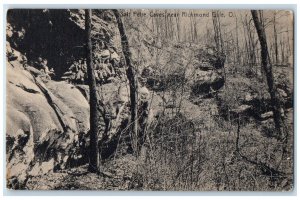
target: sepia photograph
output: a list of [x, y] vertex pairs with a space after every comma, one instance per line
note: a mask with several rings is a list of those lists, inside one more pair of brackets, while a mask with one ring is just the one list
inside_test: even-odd
[[292, 10], [200, 9], [48, 9], [15, 8], [7, 10], [5, 23], [6, 43], [6, 68], [5, 159], [5, 183], [8, 190], [85, 190], [108, 191], [237, 191], [290, 192], [295, 187], [294, 155], [294, 14]]

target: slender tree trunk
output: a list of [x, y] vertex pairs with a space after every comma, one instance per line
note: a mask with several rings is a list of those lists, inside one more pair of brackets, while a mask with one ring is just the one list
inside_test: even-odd
[[[193, 24], [194, 26], [193, 22], [193, 18], [191, 15], [190, 19], [189, 24], [190, 22], [190, 37], [191, 35], [190, 41], [193, 41], [193, 43], [195, 39], [194, 30]], [[190, 12], [193, 14], [193, 11]]]
[[[243, 29], [244, 35], [244, 39], [245, 43], [244, 41], [246, 52], [245, 51], [244, 56], [245, 60], [244, 65], [248, 65], [250, 61], [249, 56], [250, 54], [248, 46], [247, 32], [246, 23], [246, 18], [244, 23], [243, 21]], [[244, 68], [243, 71], [244, 73]]]
[[254, 44], [251, 32], [250, 21], [249, 23], [246, 17], [245, 22], [247, 30], [246, 33], [247, 31], [248, 40], [249, 56], [249, 60], [250, 68], [253, 68], [254, 62], [255, 58], [254, 60], [255, 55], [254, 48]]
[[219, 36], [221, 48], [221, 52], [224, 53], [224, 43], [222, 35], [221, 28], [220, 20], [219, 13], [217, 13], [217, 18], [216, 18], [218, 23], [218, 27], [217, 25], [218, 29]]
[[[181, 40], [181, 38], [180, 35], [181, 37], [180, 30], [181, 32], [180, 25], [179, 17], [176, 17], [176, 20], [177, 30], [178, 42], [182, 41]], [[179, 13], [178, 14], [179, 16]]]
[[287, 26], [286, 30], [287, 34], [287, 43], [288, 51], [287, 55], [290, 56], [291, 54], [290, 40], [289, 35], [289, 31]]
[[113, 12], [117, 21], [119, 31], [121, 39], [122, 49], [124, 54], [126, 65], [128, 66], [127, 73], [127, 77], [129, 81], [130, 87], [130, 98], [131, 106], [130, 104], [131, 116], [131, 128], [133, 141], [133, 147], [136, 154], [137, 155], [139, 154], [139, 150], [137, 142], [138, 140], [138, 122], [137, 118], [138, 112], [138, 95], [137, 91], [138, 87], [137, 83], [136, 74], [134, 67], [132, 64], [131, 59], [131, 53], [129, 47], [128, 39], [126, 33], [125, 28], [118, 10], [114, 9]]
[[285, 63], [285, 52], [284, 54], [285, 50], [285, 47], [283, 42], [284, 40], [282, 37], [280, 41], [281, 53], [281, 64], [284, 65]]
[[193, 17], [194, 27], [194, 29], [195, 41], [198, 42], [198, 37], [197, 24], [195, 18], [196, 17]]
[[219, 54], [224, 54], [224, 43], [221, 30], [221, 26], [220, 22], [219, 11], [215, 11], [215, 16], [212, 17], [214, 29], [215, 35], [215, 40], [217, 48]]
[[212, 17], [214, 29], [214, 38], [218, 53], [222, 52], [221, 51], [221, 47], [219, 35], [218, 31], [218, 27], [216, 26], [218, 26], [216, 17]]
[[275, 64], [277, 65], [279, 63], [278, 52], [278, 41], [276, 25], [276, 13], [274, 13], [273, 20], [273, 24], [274, 36], [274, 40], [275, 56]]
[[87, 59], [87, 67], [88, 79], [90, 94], [90, 140], [89, 169], [90, 172], [99, 172], [99, 159], [98, 138], [98, 131], [99, 117], [100, 117], [97, 110], [97, 91], [95, 78], [93, 69], [92, 64], [92, 53], [91, 32], [91, 10], [86, 8], [85, 13], [85, 21], [86, 39], [87, 43], [86, 47]]
[[165, 15], [164, 20], [164, 28], [165, 38], [164, 36], [165, 42], [167, 40], [168, 36], [168, 27], [167, 18]]
[[236, 18], [236, 28], [235, 26], [236, 32], [236, 46], [237, 52], [236, 53], [237, 59], [237, 63], [240, 64], [240, 57], [239, 42], [238, 29], [237, 16]]
[[271, 101], [274, 121], [277, 134], [278, 138], [282, 138], [282, 127], [283, 123], [281, 117], [281, 107], [279, 99], [277, 93], [275, 85], [274, 80], [272, 69], [272, 67], [268, 53], [268, 49], [266, 37], [264, 28], [261, 22], [258, 17], [258, 12], [254, 10], [251, 10], [252, 15], [253, 19], [257, 32], [261, 47], [261, 56], [262, 68], [264, 69], [267, 80], [268, 88], [271, 97]]

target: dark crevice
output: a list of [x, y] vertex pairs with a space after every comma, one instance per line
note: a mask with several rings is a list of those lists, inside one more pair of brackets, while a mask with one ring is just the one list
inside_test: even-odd
[[15, 86], [19, 87], [25, 91], [29, 93], [34, 93], [32, 94], [40, 93], [40, 92], [30, 88], [28, 88], [22, 84], [15, 84]]
[[59, 109], [59, 108], [55, 103], [51, 97], [48, 90], [43, 86], [42, 85], [35, 77], [34, 79], [36, 84], [40, 89], [44, 95], [47, 100], [47, 101], [49, 104], [53, 109], [56, 114], [57, 117], [59, 121], [61, 126], [62, 126], [64, 132], [69, 132], [67, 131], [71, 129], [70, 128], [66, 122], [64, 122], [63, 118], [62, 113]]

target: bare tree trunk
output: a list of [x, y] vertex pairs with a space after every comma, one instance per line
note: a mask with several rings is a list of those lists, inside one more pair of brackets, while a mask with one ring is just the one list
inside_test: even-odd
[[287, 43], [288, 51], [287, 55], [290, 56], [291, 54], [290, 40], [289, 35], [289, 33], [288, 26], [286, 30], [287, 34]]
[[237, 63], [240, 64], [240, 56], [239, 43], [238, 28], [237, 17], [235, 17], [236, 19], [236, 28], [235, 26], [236, 34], [236, 46], [237, 52], [236, 53]]
[[195, 41], [198, 42], [198, 37], [197, 24], [195, 18], [196, 17], [193, 17], [194, 27], [194, 29]]
[[[243, 29], [244, 35], [244, 39], [245, 43], [244, 41], [246, 52], [245, 51], [244, 56], [245, 60], [244, 65], [248, 65], [250, 61], [250, 56], [249, 56], [250, 54], [248, 46], [247, 32], [246, 23], [246, 18], [244, 23], [243, 21]], [[243, 71], [244, 73], [244, 68]]]
[[133, 147], [136, 154], [137, 156], [138, 154], [138, 143], [137, 145], [138, 137], [138, 122], [137, 118], [138, 112], [138, 95], [137, 91], [138, 87], [137, 83], [136, 74], [134, 67], [132, 64], [131, 59], [131, 53], [129, 47], [128, 40], [123, 22], [122, 21], [120, 14], [118, 10], [114, 9], [113, 12], [117, 21], [119, 31], [121, 39], [122, 48], [125, 59], [126, 64], [128, 67], [126, 74], [127, 72], [127, 77], [129, 81], [130, 87], [130, 98], [131, 106], [130, 104], [131, 116], [131, 128], [133, 141]]
[[180, 35], [181, 37], [180, 30], [181, 32], [180, 25], [179, 18], [177, 15], [175, 19], [176, 19], [177, 30], [178, 42], [182, 41], [181, 40], [181, 38]]
[[98, 134], [99, 116], [97, 108], [97, 91], [95, 78], [93, 69], [92, 64], [92, 53], [91, 32], [91, 10], [86, 8], [85, 13], [85, 22], [86, 38], [87, 44], [86, 48], [87, 58], [87, 67], [88, 79], [90, 94], [90, 140], [89, 169], [90, 172], [99, 172], [99, 159], [98, 138]]
[[282, 127], [281, 111], [280, 113], [281, 107], [280, 102], [277, 93], [275, 85], [274, 80], [272, 69], [272, 67], [268, 53], [268, 49], [266, 37], [264, 28], [261, 22], [258, 17], [258, 12], [254, 10], [251, 10], [252, 15], [253, 19], [257, 32], [261, 47], [261, 56], [262, 68], [264, 69], [266, 76], [267, 80], [268, 88], [271, 98], [272, 109], [274, 117], [273, 116], [277, 135], [280, 139], [282, 136]]
[[278, 43], [277, 36], [276, 21], [276, 10], [273, 16], [273, 24], [274, 36], [274, 40], [275, 56], [275, 64], [277, 65], [279, 63], [278, 52]]
[[215, 12], [215, 16], [212, 17], [214, 29], [215, 35], [215, 41], [217, 48], [219, 54], [224, 54], [224, 43], [221, 30], [221, 26], [220, 21], [219, 12], [218, 10]]
[[218, 29], [219, 36], [221, 48], [221, 52], [224, 53], [224, 43], [222, 35], [221, 28], [220, 19], [218, 11], [217, 14], [217, 18], [216, 18], [218, 23], [218, 27], [217, 25]]
[[281, 51], [281, 64], [284, 65], [285, 63], [285, 52], [284, 54], [285, 50], [285, 46], [283, 42], [284, 40], [282, 37], [280, 41], [280, 45], [281, 49], [280, 47]]
[[249, 22], [247, 18], [245, 18], [245, 23], [247, 31], [246, 31], [248, 38], [249, 58], [250, 69], [251, 68], [253, 68], [255, 61], [255, 46], [253, 40], [253, 38], [251, 33], [250, 20]]

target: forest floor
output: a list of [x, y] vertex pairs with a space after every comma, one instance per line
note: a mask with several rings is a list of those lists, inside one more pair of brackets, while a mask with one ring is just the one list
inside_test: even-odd
[[130, 181], [133, 175], [137, 161], [133, 156], [128, 155], [118, 159], [113, 159], [105, 162], [101, 168], [101, 173], [97, 174], [88, 172], [88, 165], [81, 166], [79, 167], [66, 170], [62, 170], [55, 172], [51, 172], [45, 175], [41, 176], [33, 177], [27, 182], [26, 189], [33, 190], [130, 190]]
[[[26, 189], [31, 190], [118, 190], [122, 191], [131, 190], [186, 190], [205, 191], [228, 190], [259, 190], [263, 191], [268, 190], [291, 190], [293, 183], [292, 177], [288, 175], [288, 178], [283, 179], [274, 184], [270, 182], [268, 177], [260, 175], [259, 170], [256, 166], [252, 166], [235, 155], [236, 127], [234, 124], [231, 131], [226, 131], [223, 126], [216, 124], [212, 127], [202, 127], [201, 136], [201, 140], [205, 142], [205, 153], [207, 158], [201, 167], [202, 169], [196, 176], [200, 177], [198, 182], [192, 183], [193, 188], [183, 185], [174, 187], [162, 184], [166, 179], [171, 179], [168, 174], [172, 172], [171, 168], [162, 174], [158, 174], [165, 166], [158, 164], [152, 166], [154, 170], [151, 174], [144, 168], [149, 167], [144, 158], [136, 158], [129, 154], [106, 160], [100, 169], [101, 173], [97, 174], [88, 172], [88, 164], [73, 168], [49, 173], [42, 176], [33, 177], [29, 179], [26, 185]], [[250, 158], [256, 153], [256, 158], [264, 159], [265, 156], [278, 156], [279, 154], [272, 152], [276, 146], [276, 140], [267, 137], [262, 134], [260, 125], [251, 122], [241, 128], [241, 138], [243, 136], [244, 154]], [[293, 161], [293, 134], [291, 134], [288, 144], [289, 157], [281, 163], [286, 166], [292, 170], [290, 161]], [[286, 120], [289, 127], [293, 128], [293, 110], [289, 109]], [[224, 167], [225, 172], [232, 174], [225, 180], [226, 174], [215, 174], [213, 168], [217, 168], [221, 166]], [[211, 101], [206, 100], [198, 105], [200, 109], [210, 110], [205, 108]], [[247, 171], [255, 178], [256, 182], [249, 181], [250, 176], [244, 180], [242, 176], [246, 176]], [[159, 177], [161, 183], [154, 183], [155, 187], [148, 184], [156, 179], [153, 177]], [[200, 117], [206, 120], [214, 120], [205, 113]], [[241, 173], [239, 178], [235, 175], [240, 168], [243, 168], [245, 174]], [[221, 181], [218, 187], [215, 181], [217, 180]], [[269, 149], [262, 153], [261, 149]], [[292, 174], [293, 172], [289, 170], [288, 174]], [[268, 161], [272, 164], [272, 159]], [[181, 164], [184, 165], [184, 160]], [[246, 179], [248, 181], [243, 183]]]
[[[101, 173], [97, 174], [88, 172], [88, 164], [70, 169], [60, 170], [43, 175], [29, 178], [26, 185], [26, 189], [31, 190], [145, 190], [143, 189], [150, 190], [143, 187], [140, 179], [144, 179], [139, 174], [147, 164], [145, 162], [145, 157], [142, 156], [137, 158], [130, 154], [127, 154], [106, 160], [100, 169]], [[213, 118], [210, 114], [210, 109], [212, 105], [216, 105], [214, 99], [203, 99], [196, 105], [191, 102], [185, 97], [182, 101], [182, 112], [185, 113], [186, 117], [195, 122], [195, 124], [199, 124], [198, 130], [208, 130], [199, 132], [197, 134], [207, 135], [207, 131], [211, 129]], [[171, 109], [165, 109], [166, 114], [171, 115]], [[153, 109], [161, 109], [159, 106], [155, 105]], [[164, 188], [155, 188], [158, 190], [162, 190]], [[221, 132], [215, 132], [218, 134]]]

